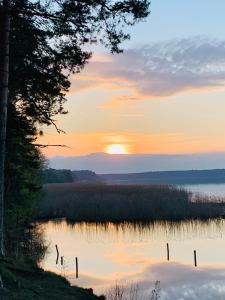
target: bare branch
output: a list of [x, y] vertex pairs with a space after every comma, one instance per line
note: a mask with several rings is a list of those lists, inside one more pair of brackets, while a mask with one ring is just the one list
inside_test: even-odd
[[60, 144], [35, 144], [37, 143], [33, 144], [34, 146], [42, 148], [53, 147], [62, 147], [71, 148], [69, 146]]

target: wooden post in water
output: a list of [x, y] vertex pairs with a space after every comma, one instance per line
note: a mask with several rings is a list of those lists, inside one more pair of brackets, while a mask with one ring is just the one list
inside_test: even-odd
[[197, 267], [197, 263], [196, 250], [194, 250], [194, 263], [195, 267]]
[[75, 258], [76, 264], [76, 278], [78, 278], [78, 258], [77, 257]]
[[59, 252], [57, 244], [55, 246], [57, 254], [56, 263], [57, 264], [58, 264], [59, 254]]
[[61, 265], [63, 265], [63, 256], [61, 256]]
[[167, 258], [168, 262], [170, 259], [169, 248], [169, 244], [167, 242]]

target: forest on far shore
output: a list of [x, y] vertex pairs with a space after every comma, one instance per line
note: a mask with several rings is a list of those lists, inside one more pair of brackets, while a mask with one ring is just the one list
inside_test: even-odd
[[191, 184], [207, 184], [212, 183], [216, 184], [225, 183], [225, 169], [199, 170], [171, 171], [158, 171], [150, 172], [134, 173], [112, 174], [96, 174], [95, 172], [88, 170], [78, 170], [74, 171], [67, 169], [53, 169], [52, 168], [43, 170], [42, 175], [43, 183], [53, 183], [76, 182], [100, 182], [110, 184], [129, 184], [170, 184], [174, 185]]

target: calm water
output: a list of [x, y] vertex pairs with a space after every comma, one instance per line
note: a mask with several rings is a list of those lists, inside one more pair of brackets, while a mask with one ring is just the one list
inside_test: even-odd
[[[225, 299], [225, 221], [218, 220], [207, 223], [199, 222], [166, 223], [159, 222], [146, 226], [137, 226], [126, 224], [118, 226], [111, 224], [104, 225], [88, 224], [83, 223], [72, 226], [63, 221], [55, 222], [50, 222], [40, 225], [44, 230], [46, 239], [49, 244], [49, 251], [42, 263], [43, 268], [64, 274], [73, 284], [85, 287], [92, 287], [97, 294], [106, 293], [108, 289], [118, 283], [128, 286], [136, 283], [140, 292], [140, 299], [151, 300], [151, 292], [156, 281], [160, 280], [160, 299], [167, 300], [185, 299], [190, 300], [200, 299], [208, 300]], [[60, 255], [64, 256], [65, 263], [63, 267], [55, 263], [56, 256], [55, 243], [59, 246]], [[75, 278], [75, 256], [79, 258], [79, 279]], [[170, 243], [170, 259], [169, 263], [166, 258], [166, 242]], [[198, 268], [194, 267], [193, 250], [197, 251]]]
[[210, 196], [221, 197], [225, 197], [225, 184], [198, 184], [194, 185], [183, 185], [182, 187], [194, 193], [198, 193], [203, 194]]

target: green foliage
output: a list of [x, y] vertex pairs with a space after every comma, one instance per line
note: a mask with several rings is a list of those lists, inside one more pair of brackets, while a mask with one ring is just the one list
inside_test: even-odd
[[40, 153], [36, 147], [32, 143], [35, 138], [36, 132], [31, 123], [29, 123], [16, 112], [12, 105], [9, 110], [7, 138], [7, 149], [6, 172], [6, 246], [8, 253], [19, 255], [19, 246], [22, 242], [24, 238], [24, 228], [33, 220], [40, 195], [41, 185], [41, 176], [42, 158]]
[[11, 0], [12, 10], [10, 41], [10, 79], [9, 88], [11, 101], [17, 106], [21, 114], [27, 118], [37, 121], [41, 124], [45, 124], [50, 125], [55, 123], [53, 119], [54, 115], [66, 113], [63, 108], [63, 104], [65, 101], [65, 94], [68, 90], [70, 85], [69, 74], [80, 72], [91, 56], [91, 51], [87, 51], [91, 48], [90, 42], [96, 41], [103, 44], [107, 47], [114, 53], [121, 52], [120, 45], [124, 40], [129, 39], [129, 35], [124, 32], [125, 26], [130, 26], [143, 19], [149, 14], [149, 2], [145, 0], [129, 0], [125, 1], [99, 0], [95, 1], [91, 0], [75, 1], [71, 0], [53, 1], [45, 1]]

